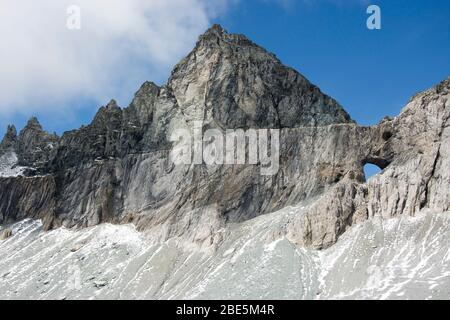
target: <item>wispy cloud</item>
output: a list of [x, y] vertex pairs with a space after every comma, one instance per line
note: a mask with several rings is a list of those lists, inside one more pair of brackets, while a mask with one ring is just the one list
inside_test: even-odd
[[[0, 20], [0, 39], [1, 43], [0, 58], [0, 117], [16, 113], [25, 114], [46, 108], [50, 111], [57, 111], [69, 102], [80, 97], [102, 101], [112, 97], [120, 99], [121, 93], [136, 90], [136, 84], [146, 79], [161, 81], [171, 66], [191, 48], [199, 34], [207, 28], [212, 18], [226, 8], [227, 1], [189, 0], [173, 0], [169, 1], [153, 0], [19, 0], [1, 0], [0, 5], [2, 16]], [[68, 17], [67, 9], [71, 4], [81, 7], [81, 30], [70, 30], [65, 26]]]

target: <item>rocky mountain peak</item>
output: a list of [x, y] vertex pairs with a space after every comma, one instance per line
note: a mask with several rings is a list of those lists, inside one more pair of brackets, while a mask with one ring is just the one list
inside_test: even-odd
[[27, 129], [36, 130], [42, 131], [43, 130], [41, 125], [37, 118], [37, 117], [34, 116], [30, 118], [27, 123], [23, 130], [29, 130]]
[[107, 123], [114, 122], [115, 119], [120, 118], [121, 118], [122, 113], [122, 109], [118, 106], [116, 101], [113, 98], [106, 106], [102, 106], [97, 112], [93, 120], [91, 125], [97, 127], [104, 127]]
[[0, 144], [0, 152], [11, 148], [15, 145], [17, 138], [17, 131], [15, 126], [13, 125], [8, 125], [5, 135]]
[[14, 136], [14, 138], [17, 134], [17, 131], [15, 125], [9, 125], [8, 124], [7, 129], [6, 135], [9, 136]]
[[130, 105], [126, 110], [128, 121], [132, 124], [138, 124], [138, 123], [142, 125], [150, 120], [152, 113], [153, 115], [155, 101], [157, 100], [161, 87], [150, 81], [144, 82], [136, 93]]
[[225, 29], [219, 24], [213, 24], [204, 34], [199, 37], [201, 37], [211, 33], [215, 33], [220, 35], [226, 33], [227, 33]]
[[17, 138], [17, 142], [15, 143], [14, 148], [19, 158], [19, 164], [26, 166], [33, 166], [37, 167], [43, 165], [48, 159], [49, 153], [56, 145], [59, 139], [56, 134], [50, 134], [44, 130], [36, 117], [31, 117], [24, 128], [20, 132]]
[[117, 104], [116, 100], [112, 99], [111, 99], [109, 103], [106, 105], [106, 109], [109, 110], [115, 110], [120, 109], [120, 108]]
[[[215, 24], [207, 30], [204, 34], [199, 37], [199, 41], [197, 42], [196, 49], [199, 50], [203, 46], [213, 46], [217, 48], [226, 44], [231, 45], [248, 46], [257, 47], [260, 49], [265, 51], [264, 49], [258, 46], [250, 40], [244, 35], [240, 34], [231, 34], [226, 31], [220, 24]], [[271, 56], [275, 57], [274, 55]]]
[[136, 93], [136, 95], [141, 95], [150, 92], [157, 93], [157, 92], [160, 88], [158, 85], [151, 81], [145, 81]]
[[42, 126], [36, 116], [35, 118], [34, 116], [29, 119], [27, 123], [18, 135], [19, 141], [22, 141], [30, 139], [39, 140], [41, 139], [48, 140], [46, 139], [55, 140], [58, 138], [56, 134], [55, 133], [51, 134], [44, 130]]
[[252, 42], [242, 35], [230, 34], [217, 24], [202, 35], [193, 51], [174, 68], [168, 86], [172, 91], [181, 109], [190, 121], [198, 120], [220, 128], [238, 128], [253, 127], [276, 128], [323, 125], [337, 123], [347, 123], [352, 122], [351, 118], [337, 102], [323, 93], [295, 70], [284, 65], [272, 54]]
[[218, 39], [223, 38], [225, 34], [227, 34], [226, 30], [224, 30], [222, 26], [218, 24], [214, 24], [203, 34], [200, 36], [199, 37], [199, 43], [201, 40], [205, 40], [206, 41], [212, 39]]
[[444, 80], [439, 84], [435, 87], [435, 90], [436, 94], [448, 94], [450, 91], [450, 75], [448, 78]]

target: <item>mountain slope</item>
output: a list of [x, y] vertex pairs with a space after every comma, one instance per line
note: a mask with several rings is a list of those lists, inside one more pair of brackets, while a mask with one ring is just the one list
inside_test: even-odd
[[27, 220], [13, 225], [13, 236], [0, 244], [0, 255], [5, 258], [0, 261], [0, 298], [5, 299], [212, 299], [442, 299], [450, 299], [450, 213], [424, 212], [413, 218], [404, 216], [387, 220], [380, 218], [369, 220], [354, 227], [332, 247], [321, 252], [296, 246], [277, 232], [290, 217], [302, 214], [309, 207], [303, 206], [291, 207], [222, 229], [225, 241], [214, 250], [201, 250], [175, 238], [163, 243], [147, 239], [131, 225], [115, 225], [105, 224], [77, 231], [62, 229], [44, 232], [40, 223]]

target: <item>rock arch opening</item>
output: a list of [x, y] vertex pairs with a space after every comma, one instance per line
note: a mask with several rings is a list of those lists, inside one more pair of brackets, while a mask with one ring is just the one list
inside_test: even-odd
[[368, 180], [372, 177], [381, 172], [384, 169], [379, 166], [375, 164], [367, 162], [363, 166], [363, 170], [365, 177], [366, 182]]

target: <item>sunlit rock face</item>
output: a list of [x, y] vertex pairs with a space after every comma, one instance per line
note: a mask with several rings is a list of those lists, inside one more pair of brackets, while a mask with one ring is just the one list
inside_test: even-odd
[[[327, 252], [338, 252], [340, 236], [370, 237], [370, 226], [379, 227], [386, 222], [377, 219], [409, 219], [423, 212], [429, 212], [423, 220], [432, 219], [434, 213], [450, 211], [450, 130], [450, 78], [430, 89], [413, 97], [396, 118], [384, 118], [378, 125], [367, 127], [358, 126], [337, 102], [323, 93], [298, 72], [284, 65], [273, 55], [241, 35], [229, 34], [217, 24], [202, 35], [192, 52], [175, 67], [166, 85], [158, 86], [150, 81], [143, 84], [128, 107], [122, 108], [113, 100], [99, 110], [91, 124], [58, 136], [46, 133], [34, 117], [19, 133], [11, 125], [0, 145], [0, 225], [17, 227], [0, 248], [10, 251], [16, 239], [31, 246], [35, 240], [61, 236], [70, 243], [84, 236], [98, 238], [98, 233], [119, 232], [115, 242], [132, 235], [137, 257], [120, 250], [104, 261], [127, 267], [118, 260], [129, 261], [129, 270], [116, 270], [124, 292], [105, 289], [112, 280], [99, 280], [94, 286], [70, 297], [86, 297], [98, 294], [113, 298], [132, 297], [133, 291], [141, 298], [218, 297], [217, 288], [227, 286], [225, 279], [233, 274], [233, 284], [241, 289], [222, 297], [289, 297], [294, 298], [361, 297], [370, 293], [355, 288], [364, 280], [349, 280], [348, 290], [333, 290], [333, 279], [324, 275]], [[195, 164], [175, 165], [169, 156], [174, 145], [170, 138], [176, 130], [184, 129], [192, 133], [200, 120], [202, 133], [208, 129], [226, 130], [279, 129], [279, 168], [271, 175], [261, 175], [262, 164], [218, 165]], [[268, 276], [262, 269], [252, 277], [234, 270], [235, 262], [252, 261], [247, 268], [262, 268], [266, 260], [269, 269], [278, 270], [268, 288], [253, 284]], [[170, 285], [164, 277], [173, 255], [178, 263], [184, 259], [190, 270], [179, 269]], [[369, 162], [384, 170], [366, 182], [363, 167]], [[374, 267], [367, 274], [343, 271], [368, 280], [372, 272], [389, 280], [391, 276]], [[394, 293], [374, 288], [373, 296], [394, 298]], [[276, 225], [257, 234], [253, 233], [265, 220]], [[100, 252], [88, 254], [93, 266], [104, 258]], [[64, 291], [58, 283], [47, 296], [57, 298]], [[70, 259], [60, 267], [66, 267], [80, 249], [54, 259]], [[131, 283], [147, 276], [149, 283]], [[33, 294], [8, 290], [9, 295]], [[26, 218], [40, 219], [42, 226], [36, 224]], [[182, 278], [190, 272], [192, 277], [183, 282]], [[233, 248], [245, 248], [240, 255]], [[298, 268], [310, 270], [299, 274]], [[24, 260], [29, 255], [24, 247]], [[341, 252], [343, 259], [350, 253]], [[318, 253], [314, 249], [328, 249]]]
[[317, 126], [351, 122], [350, 117], [335, 100], [327, 96], [296, 71], [283, 65], [275, 56], [258, 46], [242, 35], [229, 34], [219, 26], [215, 25], [201, 36], [194, 50], [174, 68], [168, 84], [177, 100], [179, 107], [186, 116], [187, 121], [202, 120], [208, 125], [226, 128], [258, 127], [269, 128], [290, 128], [304, 126]]

